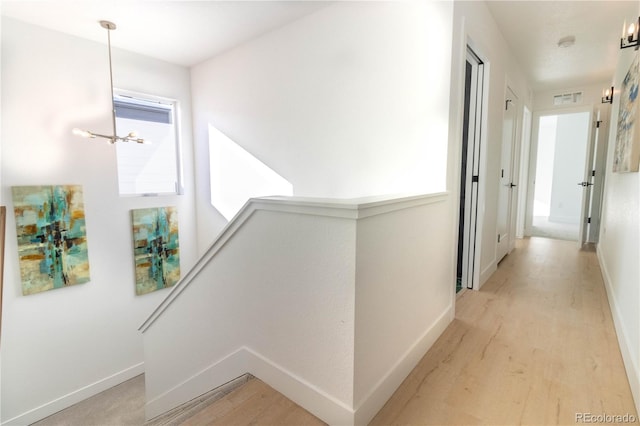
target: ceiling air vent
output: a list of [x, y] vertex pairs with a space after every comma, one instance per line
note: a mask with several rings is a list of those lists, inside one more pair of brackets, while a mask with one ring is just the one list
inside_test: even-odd
[[554, 95], [553, 100], [553, 105], [564, 105], [582, 103], [583, 93], [581, 90], [580, 92], [569, 93], [563, 94]]

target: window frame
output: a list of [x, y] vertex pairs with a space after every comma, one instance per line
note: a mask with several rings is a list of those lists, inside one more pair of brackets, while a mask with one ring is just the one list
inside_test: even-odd
[[[123, 98], [129, 98], [142, 101], [172, 106], [172, 113], [174, 140], [176, 176], [175, 191], [167, 192], [155, 192], [145, 193], [141, 192], [133, 193], [120, 193], [120, 172], [118, 166], [118, 156], [116, 153], [116, 170], [118, 177], [118, 193], [120, 197], [144, 197], [161, 196], [184, 195], [184, 175], [182, 157], [181, 124], [181, 110], [179, 100], [172, 98], [144, 93], [125, 89], [113, 88], [114, 102]], [[144, 134], [138, 136], [144, 138]]]

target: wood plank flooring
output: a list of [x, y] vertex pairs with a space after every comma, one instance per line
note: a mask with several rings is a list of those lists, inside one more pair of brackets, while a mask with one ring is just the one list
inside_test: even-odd
[[[533, 238], [518, 241], [516, 249], [502, 261], [498, 269], [479, 291], [467, 291], [457, 298], [455, 319], [373, 420], [370, 425], [453, 425], [472, 424], [505, 425], [527, 424], [532, 425], [576, 424], [579, 413], [595, 415], [637, 415], [625, 373], [595, 252], [578, 250], [574, 242]], [[320, 425], [324, 423], [259, 380], [251, 380], [188, 418], [165, 423], [172, 426], [237, 425]], [[128, 413], [106, 413], [104, 396], [97, 396], [49, 418], [43, 425], [139, 425], [144, 422]], [[118, 392], [125, 394], [128, 404], [125, 409], [142, 413], [144, 396], [141, 389], [137, 398], [125, 389]], [[132, 386], [140, 387], [140, 380], [131, 380]]]
[[180, 424], [184, 426], [205, 426], [222, 425], [226, 426], [239, 425], [275, 425], [308, 426], [322, 425], [326, 424], [260, 380], [253, 378], [244, 385], [194, 415]]
[[498, 425], [531, 424], [538, 425], [575, 424], [579, 413], [637, 416], [619, 350], [603, 283], [595, 252], [578, 250], [574, 242], [533, 238], [518, 241], [517, 249], [503, 260], [497, 271], [478, 292], [467, 291], [457, 299], [456, 318], [370, 424], [377, 425], [438, 424], [491, 424]]

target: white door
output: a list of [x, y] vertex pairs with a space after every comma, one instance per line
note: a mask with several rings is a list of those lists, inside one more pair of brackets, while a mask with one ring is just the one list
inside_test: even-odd
[[499, 261], [510, 251], [511, 243], [514, 239], [513, 213], [514, 203], [513, 203], [516, 185], [514, 183], [514, 157], [517, 125], [516, 121], [517, 117], [517, 98], [511, 89], [508, 86], [504, 105], [505, 107], [503, 122], [501, 161], [499, 173], [499, 190], [497, 224], [497, 260]]
[[603, 159], [606, 154], [605, 145], [606, 123], [601, 119], [604, 115], [600, 108], [596, 107], [594, 114], [595, 118], [592, 122], [590, 138], [587, 150], [586, 161], [583, 181], [578, 183], [582, 188], [581, 220], [578, 240], [580, 247], [588, 242], [597, 242], [598, 236], [601, 206], [602, 188], [604, 173], [604, 163]]
[[589, 230], [587, 238], [587, 242], [597, 243], [599, 239], [600, 223], [602, 204], [602, 200], [604, 185], [604, 179], [606, 168], [606, 160], [608, 136], [608, 120], [604, 119], [610, 117], [610, 104], [602, 104], [597, 106], [596, 119], [596, 129], [595, 146], [593, 149], [594, 155], [592, 173], [592, 183], [594, 184], [591, 188], [591, 200], [589, 208], [589, 219], [588, 217]]
[[465, 68], [465, 83], [464, 112], [461, 153], [459, 214], [456, 292], [460, 291], [464, 288], [473, 288], [479, 274], [475, 267], [476, 257], [476, 234], [478, 199], [478, 189], [480, 154], [484, 72], [484, 64], [472, 50], [468, 47]]

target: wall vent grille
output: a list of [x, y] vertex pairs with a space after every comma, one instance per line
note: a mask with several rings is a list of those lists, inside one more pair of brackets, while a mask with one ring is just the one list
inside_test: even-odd
[[576, 104], [581, 103], [583, 98], [583, 91], [569, 93], [554, 95], [553, 98], [553, 105], [558, 106], [556, 105], [561, 105]]

